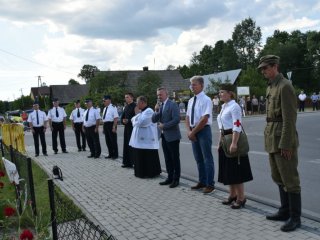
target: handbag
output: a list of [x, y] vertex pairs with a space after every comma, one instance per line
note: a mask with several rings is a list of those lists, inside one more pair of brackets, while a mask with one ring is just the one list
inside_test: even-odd
[[[242, 132], [240, 132], [239, 138], [237, 144], [237, 151], [233, 153], [230, 153], [230, 146], [232, 142], [232, 138], [233, 134], [224, 135], [222, 132], [221, 136], [221, 140], [223, 150], [225, 154], [228, 158], [233, 158], [247, 155], [249, 151], [249, 145], [247, 136], [241, 123]], [[224, 131], [223, 124], [222, 126], [222, 130]]]

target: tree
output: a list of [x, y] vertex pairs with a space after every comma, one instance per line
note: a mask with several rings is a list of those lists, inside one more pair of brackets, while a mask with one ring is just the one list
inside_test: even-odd
[[267, 80], [259, 73], [255, 67], [253, 67], [249, 66], [246, 70], [243, 71], [239, 78], [238, 86], [249, 86], [250, 88], [250, 94], [252, 95], [261, 96], [265, 96], [266, 89], [267, 85]]
[[162, 82], [161, 78], [155, 73], [150, 72], [146, 72], [144, 75], [139, 78], [138, 77], [137, 92], [137, 96], [143, 95], [143, 96], [147, 97], [149, 106], [154, 106], [156, 103], [156, 98], [155, 96], [156, 90], [160, 85], [161, 87]]
[[81, 84], [77, 81], [73, 79], [70, 79], [68, 83], [68, 85], [79, 85]]
[[241, 23], [236, 25], [232, 34], [232, 38], [234, 46], [235, 49], [238, 55], [243, 68], [246, 69], [248, 65], [254, 63], [257, 51], [258, 51], [261, 45], [261, 38], [262, 36], [260, 27], [256, 27], [255, 21], [254, 21], [250, 18], [244, 19]]
[[78, 77], [80, 77], [87, 83], [89, 83], [92, 78], [96, 75], [96, 73], [100, 71], [96, 66], [88, 65], [84, 65], [80, 71], [80, 74], [79, 72]]
[[175, 70], [175, 66], [174, 66], [170, 64], [170, 65], [167, 66], [166, 70]]

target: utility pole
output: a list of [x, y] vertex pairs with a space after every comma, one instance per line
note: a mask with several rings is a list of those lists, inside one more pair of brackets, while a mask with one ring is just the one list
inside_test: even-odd
[[[40, 91], [40, 87], [42, 87], [42, 82], [41, 77], [42, 77], [44, 76], [39, 76], [41, 75], [37, 76], [38, 80], [38, 88], [37, 101], [40, 102], [40, 98], [41, 96]], [[44, 100], [44, 104], [46, 108], [46, 106], [45, 99]]]
[[24, 104], [23, 95], [22, 88], [20, 88], [21, 93], [22, 107], [24, 110]]

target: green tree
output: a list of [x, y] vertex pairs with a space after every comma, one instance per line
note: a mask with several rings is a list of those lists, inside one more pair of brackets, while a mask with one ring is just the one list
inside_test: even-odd
[[250, 88], [250, 94], [252, 95], [256, 95], [257, 97], [261, 96], [265, 96], [267, 84], [267, 80], [259, 73], [255, 67], [253, 67], [249, 66], [246, 70], [243, 71], [239, 78], [238, 86], [249, 86]]
[[78, 77], [82, 78], [86, 83], [89, 83], [92, 78], [100, 71], [96, 66], [90, 65], [86, 64], [88, 65], [84, 65], [80, 71], [80, 74], [79, 72]]
[[0, 113], [3, 113], [1, 114], [5, 113], [6, 109], [5, 111], [5, 103], [2, 101], [0, 101]]
[[156, 90], [160, 85], [161, 87], [162, 82], [161, 78], [155, 73], [150, 72], [146, 72], [144, 75], [139, 78], [138, 77], [137, 92], [137, 96], [143, 95], [143, 96], [147, 97], [149, 106], [154, 106], [156, 102]]
[[170, 65], [167, 66], [166, 70], [175, 70], [175, 66], [174, 66], [170, 64]]
[[236, 25], [232, 34], [232, 38], [234, 46], [235, 49], [238, 55], [243, 68], [246, 69], [248, 65], [253, 64], [256, 56], [256, 53], [259, 49], [261, 45], [261, 38], [262, 36], [260, 27], [256, 27], [256, 23], [250, 18], [244, 19], [241, 23]]
[[79, 85], [81, 84], [77, 81], [73, 79], [71, 79], [68, 81], [68, 85]]

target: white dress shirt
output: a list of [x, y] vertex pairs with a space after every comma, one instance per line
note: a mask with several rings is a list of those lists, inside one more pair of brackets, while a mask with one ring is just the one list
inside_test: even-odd
[[88, 109], [84, 112], [83, 117], [83, 125], [86, 127], [91, 127], [96, 125], [96, 121], [101, 119], [99, 112], [93, 107], [92, 106], [89, 110], [88, 120], [86, 120], [86, 116], [88, 111]]
[[206, 115], [209, 115], [208, 121], [206, 125], [211, 125], [212, 123], [212, 101], [203, 91], [196, 95], [196, 97], [197, 97], [194, 110], [194, 123], [192, 126], [191, 122], [191, 118], [192, 106], [194, 101], [194, 97], [191, 98], [188, 102], [187, 117], [189, 117], [189, 121], [190, 127], [194, 127], [199, 123], [201, 118]]
[[[74, 121], [72, 122], [75, 123], [82, 123], [83, 121], [83, 117], [85, 110], [81, 108], [76, 108], [72, 111], [72, 112], [70, 116], [70, 120]], [[80, 116], [78, 118], [78, 109], [79, 109]]]
[[241, 125], [242, 121], [242, 117], [241, 108], [235, 101], [236, 100], [231, 100], [227, 103], [223, 103], [221, 111], [220, 113], [217, 117], [217, 119], [218, 125], [220, 130], [224, 129], [225, 130], [229, 130], [231, 129], [236, 132], [241, 132], [242, 130]]
[[[109, 105], [109, 106], [104, 108], [102, 115], [102, 118], [103, 122], [113, 122], [115, 118], [118, 118], [119, 117], [117, 109], [114, 105], [110, 104]], [[105, 114], [106, 109], [107, 110], [106, 114]], [[105, 116], [103, 119], [104, 113], [105, 115]]]
[[[53, 108], [49, 110], [48, 115], [48, 119], [51, 119], [52, 122], [63, 122], [64, 118], [68, 117], [67, 116], [66, 113], [64, 109], [60, 107], [53, 107]], [[59, 116], [57, 118], [56, 115], [56, 108], [58, 111]]]
[[[32, 123], [33, 127], [40, 127], [44, 126], [44, 122], [47, 121], [47, 117], [45, 113], [46, 112], [44, 112], [40, 110], [34, 110], [34, 111], [29, 114], [27, 122]], [[38, 122], [37, 124], [37, 118], [36, 113], [38, 111], [39, 124]]]

